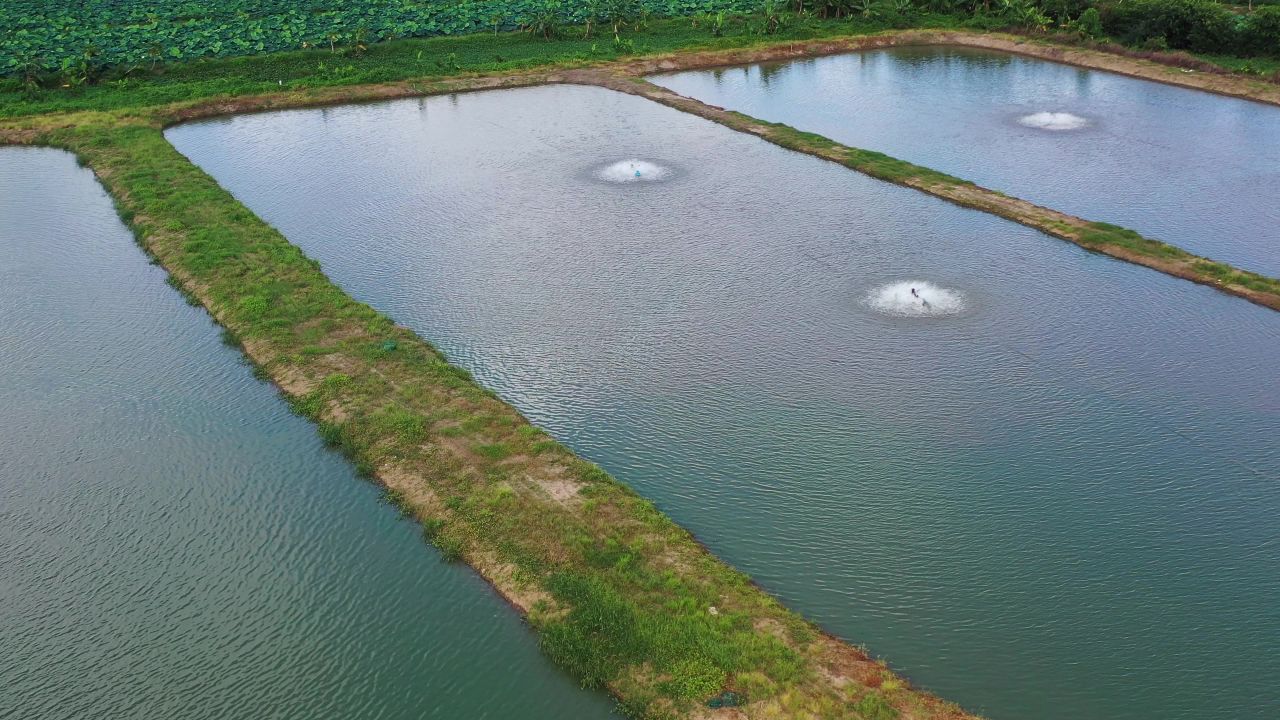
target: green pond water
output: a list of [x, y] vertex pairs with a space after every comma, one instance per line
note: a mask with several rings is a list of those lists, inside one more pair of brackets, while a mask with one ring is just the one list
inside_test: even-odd
[[800, 61], [656, 76], [650, 79], [681, 94], [940, 170], [1031, 201], [1093, 220], [1120, 224], [1193, 252], [1278, 278], [1280, 270], [1280, 107], [1023, 57], [971, 49], [918, 47], [850, 54]]
[[170, 141], [310, 255], [347, 291], [416, 329], [551, 433], [646, 495], [723, 557], [827, 629], [883, 655], [915, 681], [992, 718], [1236, 719], [1280, 716], [1280, 535], [1280, 315], [1200, 286], [1099, 256], [994, 217], [955, 207], [645, 101], [594, 88], [550, 87], [219, 119], [170, 129]]
[[401, 520], [373, 486], [356, 478], [346, 461], [322, 448], [312, 424], [292, 415], [271, 386], [255, 380], [238, 352], [221, 344], [216, 326], [166, 285], [162, 269], [149, 265], [92, 176], [65, 153], [35, 149], [0, 149], [0, 533], [0, 718], [19, 720], [106, 718], [205, 719], [324, 718], [606, 718], [613, 704], [605, 695], [582, 692], [543, 659], [530, 629], [466, 567], [444, 564], [422, 540], [418, 526]]

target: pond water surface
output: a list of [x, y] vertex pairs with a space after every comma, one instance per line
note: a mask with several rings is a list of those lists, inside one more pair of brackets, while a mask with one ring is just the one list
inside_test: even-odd
[[19, 720], [89, 718], [333, 718], [605, 718], [612, 712], [608, 697], [579, 690], [540, 656], [535, 638], [503, 601], [466, 567], [446, 565], [423, 543], [418, 525], [403, 521], [341, 458], [323, 449], [310, 422], [292, 415], [270, 386], [255, 380], [203, 311], [187, 306], [137, 247], [93, 177], [64, 152], [0, 148], [0, 516], [0, 718]]
[[[592, 87], [549, 87], [245, 116], [173, 127], [167, 134], [178, 148], [319, 262], [338, 285], [420, 332], [551, 433], [646, 495], [724, 558], [834, 633], [868, 645], [925, 686], [994, 718], [1231, 718], [1267, 716], [1280, 708], [1274, 677], [1280, 676], [1280, 552], [1275, 519], [1280, 512], [1280, 314], [1184, 281], [1093, 254], [1011, 223], [872, 179], [649, 102]], [[930, 311], [916, 305], [911, 287], [933, 299]]]
[[1036, 59], [968, 49], [900, 48], [793, 62], [658, 76], [650, 80], [687, 96], [933, 168], [1086, 219], [1120, 224], [1196, 253], [1280, 278], [1280, 108]]

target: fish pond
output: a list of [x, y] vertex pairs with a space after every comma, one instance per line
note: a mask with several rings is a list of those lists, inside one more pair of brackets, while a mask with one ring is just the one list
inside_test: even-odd
[[583, 692], [542, 658], [531, 630], [466, 566], [447, 565], [423, 542], [419, 526], [402, 520], [342, 458], [324, 449], [310, 423], [293, 415], [271, 386], [255, 379], [237, 350], [224, 346], [205, 311], [187, 306], [137, 247], [94, 177], [67, 154], [51, 150], [0, 149], [0, 406], [0, 687], [0, 718], [218, 718], [607, 718], [613, 703], [603, 694]]
[[650, 80], [686, 96], [821, 135], [851, 146], [878, 151], [1090, 220], [1122, 225], [1189, 251], [1275, 277], [1280, 274], [1280, 107], [1003, 53], [958, 48], [908, 47], [781, 63], [656, 76]]
[[553, 435], [649, 497], [711, 548], [806, 616], [885, 657], [920, 684], [991, 718], [1239, 718], [1275, 714], [1280, 626], [1280, 558], [1274, 519], [1280, 511], [1280, 315], [1207, 288], [1097, 255], [992, 216], [954, 206], [637, 98], [590, 87], [545, 87], [225, 118], [177, 126], [167, 132], [176, 147], [320, 263], [336, 284], [419, 332]]

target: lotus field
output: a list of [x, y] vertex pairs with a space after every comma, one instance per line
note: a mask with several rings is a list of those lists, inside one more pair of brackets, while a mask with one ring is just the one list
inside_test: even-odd
[[565, 2], [554, 0], [502, 0], [447, 2], [407, 0], [191, 0], [164, 4], [154, 0], [0, 0], [0, 76], [37, 71], [60, 71], [73, 78], [75, 68], [132, 65], [147, 67], [166, 61], [263, 53], [308, 48], [363, 48], [367, 43], [397, 38], [508, 30], [545, 24], [581, 24], [591, 20], [691, 15], [703, 12], [747, 12], [760, 8], [761, 0], [593, 0]]

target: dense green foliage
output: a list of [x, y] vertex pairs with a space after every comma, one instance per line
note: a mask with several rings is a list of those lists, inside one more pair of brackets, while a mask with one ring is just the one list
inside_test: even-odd
[[1260, 8], [1251, 15], [1241, 32], [1240, 44], [1243, 54], [1265, 56], [1280, 58], [1280, 5], [1271, 5]]
[[1212, 0], [1107, 0], [1099, 5], [1102, 27], [1106, 34], [1121, 42], [1153, 49], [1175, 48], [1197, 52], [1280, 57], [1280, 7], [1267, 6], [1246, 14], [1240, 14]]
[[[332, 54], [327, 48], [167, 64], [128, 73], [113, 70], [94, 82], [65, 87], [55, 83], [26, 83], [22, 77], [0, 78], [0, 118], [60, 111], [138, 108], [219, 96], [236, 96], [307, 88], [334, 87], [412, 79], [426, 89], [435, 78], [482, 72], [509, 72], [548, 66], [568, 66], [605, 62], [626, 56], [694, 49], [742, 48], [763, 43], [793, 40], [800, 41], [881, 31], [900, 25], [896, 18], [863, 17], [824, 19], [809, 15], [791, 15], [784, 25], [767, 34], [761, 16], [727, 16], [716, 26], [706, 17], [651, 20], [642, 29], [632, 28], [621, 43], [586, 35], [582, 27], [549, 40], [531, 33], [488, 33], [403, 40], [374, 44], [358, 57], [344, 50]], [[926, 28], [957, 28], [957, 17], [923, 14], [912, 19], [911, 26]], [[975, 20], [972, 26], [986, 27]]]
[[1094, 40], [1106, 35], [1126, 44], [1157, 50], [1169, 48], [1241, 56], [1280, 57], [1280, 6], [1264, 6], [1250, 13], [1210, 0], [463, 0], [455, 2], [436, 0], [187, 0], [169, 4], [146, 0], [0, 0], [0, 76], [22, 77], [28, 85], [78, 86], [98, 82], [113, 68], [112, 76], [153, 70], [160, 64], [183, 60], [250, 55], [317, 48], [348, 57], [364, 55], [373, 44], [401, 38], [505, 31], [521, 27], [544, 39], [572, 34], [626, 51], [630, 41], [625, 36], [648, 27], [652, 18], [689, 16], [713, 38], [729, 33], [732, 21], [751, 14], [753, 27], [759, 35], [775, 34], [803, 17], [877, 23], [897, 27], [915, 24], [925, 15], [949, 15], [956, 23], [1037, 31], [1068, 30]]
[[609, 23], [620, 15], [629, 18], [688, 15], [700, 12], [748, 12], [760, 7], [760, 0], [465, 0], [457, 2], [433, 0], [193, 0], [167, 3], [145, 0], [0, 0], [0, 73], [11, 74], [32, 66], [45, 70], [72, 70], [83, 64], [112, 66], [126, 64], [146, 66], [165, 61], [254, 54], [317, 47], [327, 48], [356, 47], [397, 38], [491, 32], [544, 24], [549, 28], [566, 24]]

